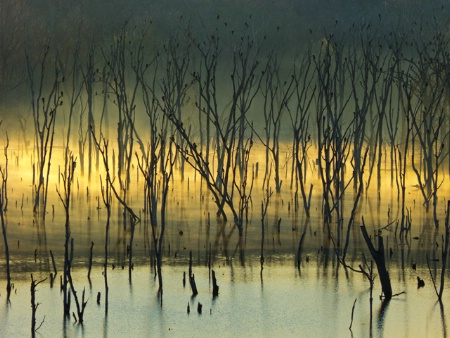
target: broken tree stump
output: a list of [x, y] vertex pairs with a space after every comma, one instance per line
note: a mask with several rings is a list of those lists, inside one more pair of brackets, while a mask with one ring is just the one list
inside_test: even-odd
[[189, 275], [189, 280], [192, 291], [192, 295], [193, 297], [197, 295], [198, 293], [198, 291], [196, 286], [195, 277], [193, 273], [190, 277]]
[[392, 288], [389, 273], [386, 267], [385, 261], [384, 250], [383, 237], [380, 235], [378, 235], [378, 249], [375, 248], [367, 232], [364, 222], [364, 218], [362, 218], [362, 223], [361, 230], [364, 238], [372, 257], [376, 263], [378, 272], [383, 294], [386, 300], [390, 300], [392, 297]]
[[197, 295], [198, 293], [198, 292], [195, 281], [195, 277], [193, 273], [192, 272], [192, 251], [190, 251], [189, 268], [189, 280], [192, 291], [192, 295], [193, 297]]
[[52, 262], [54, 273], [55, 278], [57, 274], [57, 270], [55, 262], [54, 256], [52, 252], [52, 250], [48, 251], [50, 252]]
[[217, 285], [217, 281], [216, 277], [215, 272], [216, 271], [212, 270], [212, 275], [213, 289], [212, 293], [213, 297], [217, 297], [219, 293], [219, 286]]

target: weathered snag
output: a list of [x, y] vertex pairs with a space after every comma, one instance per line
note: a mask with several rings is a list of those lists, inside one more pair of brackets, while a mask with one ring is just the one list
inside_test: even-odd
[[392, 299], [392, 289], [388, 270], [387, 270], [385, 262], [384, 251], [383, 237], [380, 235], [378, 235], [378, 250], [375, 249], [369, 236], [366, 229], [364, 222], [364, 218], [362, 218], [362, 223], [361, 230], [364, 238], [372, 257], [377, 265], [377, 269], [379, 274], [382, 291], [386, 300]]

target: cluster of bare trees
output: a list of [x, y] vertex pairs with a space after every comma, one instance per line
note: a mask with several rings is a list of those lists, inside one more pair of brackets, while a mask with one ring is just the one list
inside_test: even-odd
[[[258, 169], [252, 159], [255, 143], [263, 147], [265, 158], [261, 212], [261, 273], [264, 265], [264, 249], [265, 223], [274, 185], [276, 194], [287, 188], [293, 191], [295, 212], [299, 212], [300, 199], [307, 219], [311, 216], [312, 175], [317, 174], [321, 187], [321, 213], [326, 231], [333, 242], [340, 261], [344, 264], [362, 195], [370, 188], [371, 177], [375, 172], [378, 197], [383, 183], [389, 183], [397, 192], [400, 232], [408, 229], [406, 177], [413, 171], [427, 211], [432, 205], [434, 225], [438, 227], [438, 192], [448, 174], [444, 167], [446, 160], [450, 170], [449, 80], [448, 37], [437, 28], [429, 34], [384, 35], [377, 25], [354, 25], [344, 33], [326, 33], [320, 43], [313, 41], [293, 58], [287, 58], [280, 51], [267, 48], [265, 40], [246, 23], [234, 30], [218, 18], [216, 28], [196, 36], [182, 20], [178, 31], [161, 46], [147, 46], [151, 24], [140, 27], [127, 22], [108, 44], [98, 47], [84, 46], [81, 40], [68, 60], [63, 60], [56, 50], [46, 46], [38, 59], [26, 54], [34, 137], [33, 165], [34, 213], [45, 219], [49, 188], [51, 184], [52, 159], [58, 126], [62, 125], [64, 165], [57, 191], [65, 210], [64, 272], [61, 280], [64, 297], [64, 315], [70, 317], [70, 298], [74, 297], [77, 309], [76, 321], [82, 323], [87, 301], [78, 298], [71, 276], [74, 243], [70, 229], [70, 205], [74, 172], [78, 162], [84, 175], [87, 144], [88, 178], [103, 165], [100, 181], [102, 198], [107, 214], [104, 252], [105, 310], [108, 308], [108, 265], [111, 207], [115, 200], [123, 211], [123, 228], [129, 228], [127, 251], [130, 284], [132, 279], [135, 226], [141, 221], [140, 207], [144, 211], [143, 222], [151, 227], [153, 258], [162, 303], [163, 286], [162, 269], [165, 241], [167, 201], [176, 168], [184, 181], [186, 165], [191, 167], [212, 196], [217, 209], [215, 214], [224, 222], [233, 218], [228, 236], [238, 229], [240, 257], [244, 261], [244, 238], [253, 202], [252, 197]], [[0, 168], [1, 178], [0, 213], [7, 256], [8, 250], [3, 212], [7, 209], [7, 165]], [[135, 184], [143, 193], [144, 206], [135, 206], [129, 195], [134, 167], [144, 180]], [[383, 242], [380, 234], [378, 252], [363, 230], [363, 235], [373, 256], [381, 254]], [[290, 185], [283, 184], [282, 173], [286, 169], [290, 167]], [[289, 154], [283, 162], [281, 146], [290, 145]], [[393, 292], [386, 285], [385, 296], [390, 298]], [[390, 177], [381, 175], [383, 168], [390, 171]], [[26, 120], [22, 119], [22, 130], [26, 134]], [[73, 123], [78, 124], [78, 133], [73, 132]], [[78, 148], [78, 156], [73, 155], [71, 148]], [[8, 271], [8, 294], [11, 289]]]
[[[282, 189], [282, 167], [290, 165], [281, 159], [280, 144], [292, 140], [290, 189], [295, 189], [295, 209], [301, 196], [305, 213], [309, 216], [313, 186], [307, 179], [308, 168], [317, 168], [322, 187], [322, 209], [325, 223], [337, 222], [336, 242], [340, 245], [342, 225], [346, 217], [350, 228], [361, 194], [368, 189], [375, 169], [378, 194], [382, 184], [382, 169], [391, 170], [391, 185], [396, 184], [399, 198], [404, 206], [406, 174], [411, 163], [427, 209], [432, 204], [436, 227], [439, 221], [436, 214], [437, 192], [443, 182], [443, 164], [449, 157], [449, 129], [447, 125], [448, 87], [447, 37], [436, 28], [431, 34], [384, 34], [379, 25], [354, 25], [344, 33], [326, 33], [320, 43], [312, 42], [293, 60], [282, 56], [279, 51], [267, 50], [263, 40], [246, 22], [240, 29], [232, 30], [219, 19], [216, 28], [209, 32], [206, 26], [203, 34], [193, 35], [188, 24], [184, 25], [159, 48], [149, 49], [147, 45], [149, 25], [141, 29], [127, 22], [106, 48], [76, 46], [70, 61], [60, 59], [57, 51], [51, 55], [48, 45], [38, 60], [27, 59], [35, 139], [35, 194], [34, 211], [45, 216], [55, 130], [65, 91], [69, 104], [64, 104], [65, 148], [67, 153], [75, 137], [71, 132], [73, 119], [78, 115], [78, 155], [82, 174], [84, 170], [86, 141], [88, 145], [88, 173], [91, 178], [93, 162], [99, 163], [99, 148], [94, 149], [93, 137], [108, 136], [115, 129], [111, 176], [117, 177], [124, 202], [126, 202], [135, 160], [150, 184], [149, 207], [155, 207], [155, 180], [150, 177], [164, 171], [169, 140], [173, 140], [179, 155], [177, 162], [183, 180], [186, 162], [198, 172], [215, 199], [218, 215], [226, 220], [229, 212], [241, 234], [247, 216], [255, 172], [251, 169], [250, 156], [255, 139], [265, 148], [264, 180], [271, 176], [277, 193]], [[355, 201], [350, 216], [345, 216], [343, 200], [348, 186], [353, 186]], [[400, 230], [405, 228], [404, 209], [400, 218]], [[285, 134], [285, 125], [291, 125], [291, 134]], [[53, 76], [45, 69], [53, 66]]]

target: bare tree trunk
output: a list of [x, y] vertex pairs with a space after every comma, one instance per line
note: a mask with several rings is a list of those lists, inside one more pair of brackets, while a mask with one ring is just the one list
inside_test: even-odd
[[[45, 68], [50, 47], [46, 46], [40, 62], [40, 68], [38, 76], [39, 84], [35, 87], [36, 65], [32, 63], [28, 54], [26, 56], [27, 69], [30, 89], [31, 93], [31, 101], [35, 133], [35, 149], [37, 153], [38, 182], [35, 190], [35, 194], [33, 212], [38, 213], [41, 205], [43, 206], [42, 215], [45, 219], [46, 207], [46, 198], [48, 190], [48, 184], [50, 167], [52, 152], [56, 114], [58, 107], [62, 105], [62, 98], [63, 94], [60, 90], [60, 84], [64, 81], [59, 77], [61, 76], [57, 61], [55, 61], [55, 72], [54, 79], [47, 97], [43, 94], [44, 89]], [[45, 200], [40, 200], [41, 191]], [[44, 170], [47, 164], [47, 172]]]
[[[108, 273], [108, 266], [109, 244], [109, 234], [110, 226], [111, 210], [112, 196], [111, 189], [107, 176], [104, 181], [104, 184], [100, 176], [101, 191], [103, 202], [106, 208], [107, 213], [107, 217], [105, 229], [104, 257], [104, 265], [103, 270], [105, 290], [105, 314], [109, 313], [108, 312], [109, 298]], [[105, 143], [103, 155], [105, 162], [108, 163], [108, 147]], [[106, 175], [109, 175], [109, 171], [106, 171]], [[92, 134], [95, 135], [94, 131], [92, 129]]]
[[71, 257], [69, 254], [69, 242], [71, 234], [70, 227], [70, 215], [69, 211], [70, 209], [71, 191], [76, 163], [74, 158], [72, 154], [68, 154], [68, 155], [65, 159], [65, 166], [66, 170], [61, 174], [64, 185], [64, 190], [61, 194], [57, 187], [57, 192], [60, 199], [63, 204], [65, 211], [65, 228], [64, 261], [63, 282], [62, 287], [63, 295], [63, 299], [64, 317], [70, 317], [70, 291], [68, 287], [69, 283], [71, 263]]
[[31, 275], [31, 284], [30, 288], [31, 296], [31, 305], [32, 309], [31, 324], [31, 335], [33, 338], [36, 336], [36, 332], [42, 325], [44, 323], [45, 317], [44, 318], [38, 327], [36, 327], [36, 315], [37, 309], [40, 304], [41, 303], [36, 303], [36, 292], [37, 292], [36, 288], [40, 283], [44, 282], [47, 278], [44, 279], [39, 281], [34, 280], [32, 273]]
[[7, 172], [8, 162], [7, 151], [9, 144], [9, 140], [7, 137], [7, 143], [5, 147], [6, 166], [3, 169], [0, 165], [1, 184], [0, 197], [0, 217], [5, 249], [7, 286], [6, 288], [7, 292], [7, 300], [9, 300], [11, 292], [12, 287], [11, 283], [10, 266], [10, 258], [8, 242], [7, 238], [6, 225], [5, 215], [4, 214], [6, 210], [7, 192], [6, 194], [7, 186], [7, 177], [8, 179]]
[[385, 261], [384, 250], [383, 237], [378, 233], [378, 249], [375, 249], [369, 236], [366, 229], [364, 222], [364, 218], [362, 218], [362, 223], [361, 230], [366, 243], [369, 250], [373, 259], [374, 259], [377, 266], [379, 276], [383, 294], [386, 300], [390, 300], [392, 297], [392, 290], [389, 273], [386, 267]]

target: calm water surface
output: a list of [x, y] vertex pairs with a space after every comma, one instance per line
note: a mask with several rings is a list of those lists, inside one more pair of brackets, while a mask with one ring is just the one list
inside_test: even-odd
[[[101, 269], [97, 267], [91, 272], [91, 287], [87, 281], [85, 269], [76, 269], [76, 288], [81, 291], [85, 287], [89, 300], [83, 325], [75, 324], [73, 318], [63, 321], [62, 310], [62, 295], [57, 284], [51, 289], [48, 280], [38, 286], [37, 301], [41, 303], [37, 313], [38, 321], [46, 317], [38, 336], [99, 337], [111, 337], [182, 336], [187, 337], [210, 336], [231, 336], [272, 337], [276, 336], [329, 337], [433, 337], [446, 336], [447, 321], [445, 314], [450, 290], [446, 289], [443, 309], [438, 305], [426, 270], [403, 272], [393, 264], [390, 268], [394, 292], [406, 291], [385, 306], [378, 300], [379, 286], [375, 286], [372, 329], [370, 329], [369, 295], [368, 282], [359, 275], [342, 273], [334, 278], [332, 268], [325, 268], [313, 259], [302, 266], [300, 274], [286, 256], [276, 261], [267, 264], [261, 281], [258, 261], [249, 262], [248, 266], [219, 266], [215, 268], [221, 293], [216, 299], [211, 298], [212, 286], [209, 280], [207, 267], [194, 267], [199, 294], [192, 299], [189, 286], [183, 287], [182, 277], [188, 266], [165, 264], [164, 269], [164, 291], [162, 308], [157, 295], [157, 283], [148, 266], [135, 267], [133, 274], [133, 284], [129, 284], [127, 270], [116, 269], [109, 273], [110, 297], [108, 314], [105, 315], [104, 303], [96, 304], [96, 294], [104, 290]], [[6, 303], [3, 291], [0, 311], [1, 337], [21, 337], [29, 335], [31, 317], [29, 279], [15, 280], [15, 290], [11, 297], [11, 303]], [[417, 289], [417, 273], [425, 278], [426, 288]], [[356, 301], [352, 331], [349, 331], [352, 305]], [[198, 302], [203, 304], [202, 315], [196, 312]], [[45, 274], [38, 274], [34, 278], [44, 278]], [[187, 313], [187, 304], [190, 304], [191, 312]]]
[[[130, 204], [143, 218], [136, 228], [133, 260], [135, 265], [130, 284], [127, 267], [128, 261], [127, 250], [130, 234], [122, 225], [122, 212], [115, 201], [110, 229], [108, 278], [109, 286], [109, 308], [105, 313], [103, 266], [106, 213], [102, 204], [98, 210], [98, 182], [77, 175], [71, 205], [71, 227], [75, 245], [74, 262], [74, 282], [79, 296], [84, 288], [89, 299], [83, 326], [63, 317], [63, 298], [59, 285], [59, 276], [63, 270], [64, 212], [54, 189], [50, 189], [48, 212], [45, 221], [32, 215], [32, 199], [29, 172], [11, 169], [7, 218], [13, 288], [10, 302], [6, 302], [6, 278], [3, 240], [0, 245], [0, 337], [21, 337], [30, 335], [31, 319], [30, 294], [31, 272], [36, 280], [48, 278], [53, 269], [49, 252], [54, 252], [58, 274], [53, 288], [48, 279], [38, 286], [37, 300], [40, 304], [37, 311], [37, 322], [45, 318], [37, 336], [98, 337], [198, 336], [304, 337], [446, 337], [450, 295], [448, 273], [442, 308], [437, 302], [425, 259], [426, 254], [434, 258], [440, 258], [441, 230], [435, 230], [421, 203], [420, 191], [411, 188], [408, 194], [407, 205], [411, 212], [413, 222], [411, 230], [403, 244], [394, 235], [395, 225], [383, 230], [387, 260], [394, 293], [403, 293], [386, 304], [379, 300], [381, 289], [377, 277], [374, 286], [373, 317], [370, 325], [369, 282], [360, 274], [338, 267], [332, 244], [321, 221], [319, 184], [313, 173], [309, 179], [315, 184], [311, 219], [307, 222], [301, 205], [296, 213], [293, 207], [293, 192], [287, 188], [272, 198], [265, 223], [264, 270], [260, 269], [261, 224], [260, 213], [261, 191], [255, 188], [249, 223], [245, 230], [243, 250], [239, 251], [237, 232], [230, 224], [224, 224], [215, 218], [215, 206], [205, 188], [200, 189], [198, 179], [192, 172], [183, 183], [176, 176], [169, 198], [163, 260], [163, 298], [158, 297], [158, 282], [151, 264], [152, 248], [151, 227], [142, 212], [142, 193], [137, 189], [130, 194]], [[362, 198], [355, 226], [352, 230], [347, 263], [355, 267], [362, 263], [362, 253], [369, 257], [359, 229], [361, 214], [372, 231], [381, 228], [398, 217], [395, 192], [388, 184], [383, 186], [381, 201], [370, 191]], [[189, 284], [183, 285], [183, 273], [188, 271], [189, 251], [193, 251], [193, 267], [199, 294], [192, 299]], [[219, 297], [212, 298], [212, 284], [208, 267], [209, 247], [220, 290]], [[300, 270], [296, 265], [297, 249], [302, 231], [306, 231]], [[90, 284], [87, 278], [89, 247], [94, 241], [94, 262]], [[439, 204], [439, 217], [444, 220], [444, 199]], [[417, 275], [425, 280], [425, 287], [417, 289]], [[356, 299], [353, 326], [349, 331], [353, 303]], [[353, 197], [350, 190], [346, 197], [349, 208]], [[197, 313], [198, 302], [203, 304], [202, 314]], [[99, 291], [102, 297], [99, 305], [95, 302]], [[139, 187], [138, 177], [134, 168], [135, 185]], [[449, 190], [445, 185], [441, 190], [444, 197]], [[431, 269], [439, 273], [439, 261]], [[259, 177], [254, 186], [262, 186]], [[417, 271], [412, 268], [412, 263], [417, 263]], [[281, 217], [280, 232], [277, 225]], [[187, 313], [188, 303], [192, 312]]]

